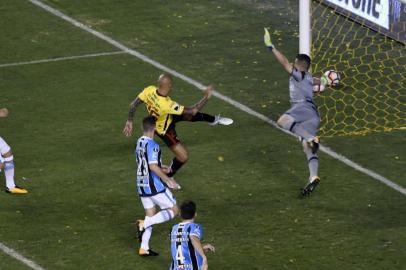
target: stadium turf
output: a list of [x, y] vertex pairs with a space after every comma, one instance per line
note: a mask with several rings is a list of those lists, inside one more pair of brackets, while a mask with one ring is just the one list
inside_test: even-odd
[[[15, 154], [17, 178], [28, 177], [33, 180], [18, 183], [31, 191], [27, 196], [15, 197], [0, 193], [0, 242], [10, 246], [47, 269], [167, 269], [170, 261], [168, 234], [172, 222], [155, 226], [151, 244], [162, 255], [157, 258], [147, 259], [137, 257], [133, 221], [144, 213], [135, 191], [135, 161], [132, 155], [134, 141], [139, 133], [129, 140], [121, 134], [129, 103], [139, 90], [155, 81], [161, 71], [129, 55], [111, 55], [100, 57], [4, 68], [0, 68], [1, 107], [8, 107], [11, 112], [9, 119], [1, 119], [1, 135], [12, 147]], [[184, 190], [175, 193], [177, 200], [192, 199], [198, 203], [198, 221], [205, 227], [205, 240], [217, 246], [217, 252], [208, 256], [211, 269], [399, 269], [406, 264], [405, 196], [321, 153], [320, 175], [323, 181], [313, 197], [303, 200], [298, 198], [299, 188], [306, 184], [307, 166], [299, 143], [265, 123], [213, 97], [204, 111], [231, 117], [236, 123], [229, 127], [211, 127], [202, 123], [179, 123], [178, 133], [190, 152], [190, 162], [176, 175]], [[262, 26], [271, 26], [281, 31], [277, 44], [291, 59], [297, 50], [297, 33], [296, 1], [205, 1], [80, 1], [61, 1], [46, 1], [71, 16], [170, 67], [202, 82], [216, 84], [219, 91], [274, 119], [288, 107], [287, 77], [262, 45]], [[25, 1], [6, 0], [0, 3], [1, 17], [5, 26], [1, 30], [0, 64], [6, 63], [110, 51], [116, 51], [113, 47]], [[377, 133], [359, 137], [332, 137], [325, 140], [328, 146], [396, 182], [405, 185], [405, 171], [404, 130], [392, 133]], [[192, 104], [200, 98], [201, 92], [176, 78], [173, 98], [182, 104]], [[27, 269], [18, 262], [0, 253], [0, 269]], [[173, 154], [163, 145], [164, 161], [168, 163]], [[146, 111], [142, 109], [136, 113], [135, 128]]]

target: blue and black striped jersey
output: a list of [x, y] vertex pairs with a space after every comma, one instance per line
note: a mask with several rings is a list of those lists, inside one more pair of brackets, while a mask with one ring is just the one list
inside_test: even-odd
[[194, 248], [191, 241], [190, 236], [195, 236], [201, 240], [203, 237], [203, 230], [201, 225], [191, 222], [183, 222], [173, 226], [171, 232], [170, 238], [171, 242], [171, 246], [172, 262], [170, 269], [173, 270], [200, 270], [203, 265], [203, 258]]
[[137, 163], [137, 191], [140, 196], [153, 196], [163, 192], [167, 189], [160, 177], [150, 170], [149, 165], [152, 164], [156, 164], [161, 168], [161, 153], [159, 145], [152, 139], [143, 135], [142, 137], [138, 139], [136, 148], [135, 152]]

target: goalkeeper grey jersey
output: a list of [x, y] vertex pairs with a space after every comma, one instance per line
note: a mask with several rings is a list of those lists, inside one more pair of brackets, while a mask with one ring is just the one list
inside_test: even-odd
[[313, 79], [312, 75], [308, 72], [304, 72], [298, 71], [294, 66], [292, 72], [289, 82], [290, 100], [292, 106], [298, 103], [305, 102], [309, 102], [313, 103]]

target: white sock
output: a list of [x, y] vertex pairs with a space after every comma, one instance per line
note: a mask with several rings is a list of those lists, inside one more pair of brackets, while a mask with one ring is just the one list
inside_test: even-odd
[[304, 151], [306, 155], [308, 161], [309, 173], [309, 180], [312, 181], [317, 175], [318, 177], [318, 162], [319, 164], [318, 156], [317, 154], [313, 154], [312, 150], [305, 144], [308, 144], [304, 141], [303, 140], [303, 145]]
[[5, 162], [5, 166], [4, 170], [6, 181], [6, 187], [10, 189], [15, 187], [14, 176], [14, 167], [13, 156], [9, 156], [11, 157], [6, 157], [4, 158]]
[[147, 228], [153, 225], [162, 223], [174, 218], [174, 214], [172, 210], [168, 209], [164, 209], [166, 210], [162, 210], [153, 216], [151, 217], [147, 217], [146, 215], [144, 222], [144, 228]]
[[151, 226], [147, 228], [146, 228], [142, 236], [141, 248], [145, 250], [149, 250], [149, 241], [151, 237], [152, 233], [152, 231], [153, 227]]

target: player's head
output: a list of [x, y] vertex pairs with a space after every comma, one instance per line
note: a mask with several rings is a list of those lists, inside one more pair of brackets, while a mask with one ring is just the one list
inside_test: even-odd
[[152, 116], [148, 116], [144, 118], [142, 122], [142, 128], [144, 133], [153, 133], [155, 129], [156, 123], [156, 118]]
[[183, 220], [187, 220], [194, 219], [196, 215], [196, 205], [193, 201], [187, 200], [188, 201], [184, 201], [180, 206], [180, 213], [181, 217]]
[[311, 59], [308, 55], [304, 54], [298, 54], [296, 57], [294, 65], [298, 70], [303, 71], [308, 71], [310, 67], [311, 63]]
[[158, 84], [159, 92], [160, 94], [165, 96], [169, 94], [172, 88], [172, 84], [173, 80], [171, 75], [166, 73], [162, 74], [161, 74], [158, 79]]

